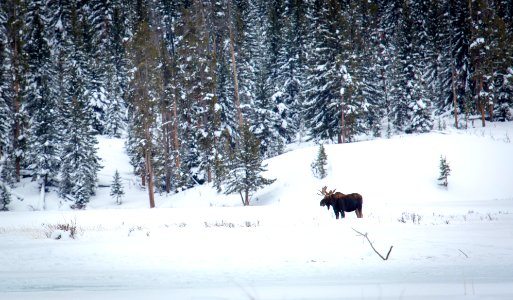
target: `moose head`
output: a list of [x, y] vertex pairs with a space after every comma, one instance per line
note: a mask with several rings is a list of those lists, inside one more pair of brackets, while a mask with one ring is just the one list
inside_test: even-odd
[[320, 206], [327, 206], [328, 211], [330, 207], [332, 204], [333, 206], [332, 197], [335, 193], [336, 189], [328, 191], [327, 190], [327, 186], [325, 186], [319, 191], [318, 195], [320, 195], [324, 197], [320, 202]]

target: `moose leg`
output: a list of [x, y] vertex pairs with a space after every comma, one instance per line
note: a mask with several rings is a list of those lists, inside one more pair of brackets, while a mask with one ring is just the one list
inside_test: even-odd
[[345, 213], [342, 209], [341, 213], [341, 217], [344, 218], [345, 218]]
[[339, 219], [339, 211], [335, 211], [336, 220], [337, 219]]

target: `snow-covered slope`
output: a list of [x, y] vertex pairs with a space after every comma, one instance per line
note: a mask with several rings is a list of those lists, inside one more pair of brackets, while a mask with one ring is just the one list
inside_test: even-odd
[[[490, 123], [489, 127], [403, 136], [342, 145], [325, 145], [328, 157], [328, 178], [320, 180], [313, 177], [309, 166], [318, 153], [315, 146], [290, 145], [294, 150], [269, 160], [266, 177], [278, 179], [254, 195], [251, 207], [242, 207], [239, 196], [219, 194], [207, 185], [170, 195], [157, 195], [157, 209], [148, 209], [147, 195], [131, 171], [121, 140], [101, 138], [99, 151], [104, 165], [99, 177], [101, 186], [110, 184], [116, 168], [121, 173], [126, 194], [123, 204], [118, 206], [110, 196], [108, 187], [100, 187], [85, 211], [73, 211], [52, 192], [47, 195], [46, 211], [31, 211], [40, 207], [37, 185], [27, 180], [14, 190], [24, 201], [16, 200], [10, 206], [11, 211], [0, 213], [0, 255], [3, 259], [0, 275], [0, 299], [139, 299], [143, 297], [153, 299], [416, 299], [474, 298], [511, 299], [513, 295], [513, 145], [513, 123]], [[350, 212], [344, 220], [335, 220], [333, 212], [319, 206], [318, 190], [324, 185], [345, 193], [358, 192], [364, 196], [363, 219]], [[446, 156], [452, 170], [447, 188], [437, 185], [440, 155]], [[377, 250], [384, 255], [394, 245], [388, 261], [381, 260], [363, 237], [357, 235], [353, 228], [367, 234]], [[59, 224], [77, 224], [76, 240], [68, 238], [67, 233], [54, 228]]]
[[[319, 204], [318, 190], [323, 186], [343, 192], [358, 192], [364, 195], [365, 207], [367, 214], [383, 208], [399, 206], [403, 207], [435, 204], [443, 205], [449, 201], [451, 205], [462, 204], [485, 200], [501, 200], [513, 198], [513, 141], [513, 123], [490, 123], [488, 128], [477, 128], [464, 131], [434, 132], [428, 134], [396, 136], [390, 139], [382, 139], [341, 145], [337, 144], [325, 145], [328, 157], [328, 177], [322, 180], [314, 179], [309, 165], [316, 158], [317, 147], [313, 146], [297, 149], [266, 161], [269, 167], [265, 177], [277, 179], [275, 183], [257, 192], [252, 201], [253, 206], [269, 205], [292, 206], [298, 209]], [[149, 206], [147, 192], [140, 185], [140, 179], [133, 175], [124, 148], [124, 140], [100, 137], [99, 154], [102, 158], [103, 169], [99, 173], [99, 187], [87, 209], [112, 208], [144, 208]], [[225, 195], [206, 185], [176, 194], [159, 194], [156, 198], [156, 207], [191, 207], [240, 206], [240, 195]], [[35, 183], [26, 178], [15, 191], [24, 201], [13, 201], [9, 210], [17, 211], [38, 209], [39, 192]], [[121, 173], [126, 194], [122, 205], [118, 206], [109, 194], [113, 176], [116, 169]], [[452, 170], [448, 189], [438, 185], [440, 155], [446, 156]], [[47, 193], [47, 210], [69, 210], [69, 204], [59, 199], [55, 192]]]

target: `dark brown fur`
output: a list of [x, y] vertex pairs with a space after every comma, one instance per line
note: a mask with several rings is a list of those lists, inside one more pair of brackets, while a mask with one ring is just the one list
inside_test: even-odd
[[332, 206], [335, 213], [336, 218], [339, 219], [339, 215], [340, 213], [343, 219], [345, 216], [345, 212], [355, 211], [358, 218], [362, 218], [363, 216], [362, 212], [363, 200], [361, 195], [357, 193], [347, 194], [348, 195], [338, 192], [335, 193], [326, 195], [320, 202], [320, 206], [327, 206], [328, 210]]

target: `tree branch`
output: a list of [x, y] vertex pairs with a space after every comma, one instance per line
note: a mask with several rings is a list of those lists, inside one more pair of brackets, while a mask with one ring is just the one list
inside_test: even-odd
[[464, 252], [460, 249], [457, 249], [467, 258], [469, 258], [469, 256]]
[[380, 257], [384, 260], [388, 260], [390, 254], [393, 248], [393, 246], [391, 246], [386, 256], [387, 257], [382, 256], [374, 247], [373, 244], [368, 237], [368, 234], [366, 233], [364, 234], [360, 232], [353, 228], [352, 228], [357, 234], [366, 238], [374, 252]]

